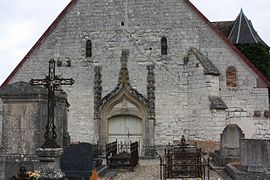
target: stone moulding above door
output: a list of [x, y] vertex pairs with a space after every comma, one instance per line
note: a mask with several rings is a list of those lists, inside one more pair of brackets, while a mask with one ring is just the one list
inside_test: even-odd
[[148, 120], [149, 106], [149, 102], [147, 98], [136, 90], [130, 85], [128, 72], [127, 65], [127, 59], [129, 52], [123, 50], [121, 60], [121, 68], [119, 73], [119, 77], [117, 86], [109, 93], [101, 99], [100, 106], [100, 132], [99, 130], [100, 143], [104, 145], [104, 144], [108, 143], [108, 121], [111, 116], [123, 115], [120, 110], [118, 115], [116, 110], [114, 113], [111, 113], [114, 107], [116, 106], [124, 100], [133, 105], [136, 110], [136, 114], [132, 113], [132, 111], [127, 111], [123, 114], [127, 115], [136, 116], [142, 119], [142, 145], [149, 145], [149, 139], [153, 139], [153, 135], [149, 135], [149, 124]]

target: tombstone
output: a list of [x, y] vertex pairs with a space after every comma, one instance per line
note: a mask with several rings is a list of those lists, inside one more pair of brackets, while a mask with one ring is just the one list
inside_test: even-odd
[[213, 160], [215, 164], [221, 166], [225, 166], [227, 163], [240, 160], [240, 139], [245, 137], [245, 136], [241, 129], [236, 124], [232, 124], [230, 125], [229, 125], [224, 129], [222, 134], [220, 136], [221, 140], [220, 141], [220, 150], [218, 150], [211, 154]]
[[233, 179], [238, 180], [263, 180], [270, 179], [270, 170], [269, 172], [270, 166], [270, 140], [254, 139], [241, 139], [240, 142], [240, 164], [228, 163], [225, 169], [226, 171]]
[[[40, 147], [43, 142], [43, 136], [45, 131], [45, 127], [47, 119], [47, 98], [48, 94], [46, 88], [40, 87], [34, 87], [25, 82], [17, 82], [12, 84], [4, 86], [0, 88], [0, 97], [3, 103], [2, 121], [3, 125], [2, 136], [3, 136], [2, 143], [2, 147], [0, 150], [0, 178], [10, 178], [18, 173], [20, 168], [23, 166], [30, 171], [34, 170], [38, 164], [38, 160], [35, 154], [38, 147]], [[63, 126], [67, 111], [67, 105], [66, 94], [63, 92], [57, 92], [55, 96], [56, 104], [56, 112], [55, 116], [56, 124], [56, 130], [58, 137], [55, 141], [62, 146], [63, 142]]]
[[248, 167], [247, 170], [249, 172], [265, 172], [268, 167], [269, 169], [270, 165], [270, 140], [250, 139], [242, 139], [240, 142], [241, 153], [240, 158], [240, 163], [242, 166], [246, 166]]
[[81, 143], [77, 144], [72, 144], [68, 147], [64, 147], [64, 153], [60, 162], [60, 165], [61, 169], [65, 174], [66, 178], [74, 180], [80, 180], [83, 178], [88, 180], [91, 175], [91, 174], [93, 166], [93, 147], [91, 144], [87, 143]]

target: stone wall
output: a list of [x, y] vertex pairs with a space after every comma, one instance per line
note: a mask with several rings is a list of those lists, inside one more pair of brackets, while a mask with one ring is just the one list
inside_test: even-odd
[[[120, 58], [122, 49], [129, 49], [130, 53], [128, 63], [131, 85], [146, 96], [147, 76], [146, 65], [155, 63], [156, 85], [156, 123], [155, 134], [156, 144], [164, 144], [175, 139], [179, 139], [183, 133], [189, 138], [201, 140], [218, 140], [223, 128], [230, 123], [238, 124], [247, 136], [256, 136], [256, 129], [260, 129], [261, 134], [269, 132], [269, 128], [265, 130], [259, 128], [253, 119], [254, 110], [264, 111], [269, 108], [267, 94], [254, 93], [257, 89], [257, 76], [219, 36], [181, 0], [123, 0], [110, 1], [104, 0], [97, 1], [85, 0], [79, 0], [57, 26], [32, 54], [10, 82], [22, 81], [28, 81], [32, 78], [43, 78], [47, 71], [49, 58], [64, 62], [62, 67], [57, 67], [56, 73], [61, 74], [65, 77], [73, 77], [76, 83], [71, 87], [62, 87], [68, 95], [71, 106], [68, 114], [69, 120], [69, 127], [72, 141], [96, 142], [93, 117], [94, 107], [94, 64], [102, 65], [102, 82], [103, 90], [102, 95], [104, 96], [116, 87], [118, 75], [120, 68]], [[204, 74], [203, 66], [192, 56], [188, 65], [184, 65], [184, 59], [191, 47], [195, 47], [212, 61], [221, 73], [219, 77]], [[228, 106], [228, 110], [210, 110], [209, 96], [214, 94], [221, 97]], [[237, 74], [237, 87], [233, 88], [226, 87], [226, 71], [228, 67], [235, 67]], [[168, 55], [161, 56], [160, 41], [163, 36], [168, 39]], [[92, 57], [85, 58], [85, 44], [87, 40], [92, 40]], [[66, 66], [65, 62], [70, 62], [71, 66]], [[251, 126], [250, 134], [245, 132], [249, 130]], [[261, 88], [263, 92], [267, 89]]]
[[2, 130], [3, 132], [2, 128], [3, 116], [3, 106], [2, 99], [0, 99], [0, 148], [2, 148]]
[[[3, 106], [1, 98], [0, 99], [0, 154], [2, 151], [2, 139], [3, 133], [2, 134], [3, 129], [2, 131], [3, 114]], [[4, 157], [0, 156], [0, 175], [0, 179], [4, 179], [4, 173], [1, 173], [2, 172], [4, 171]]]

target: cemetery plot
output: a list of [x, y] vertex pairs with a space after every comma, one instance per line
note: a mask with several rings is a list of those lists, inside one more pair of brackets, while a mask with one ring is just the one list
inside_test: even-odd
[[180, 145], [169, 145], [165, 150], [165, 152], [164, 157], [160, 157], [160, 179], [163, 180], [169, 179], [190, 178], [195, 178], [204, 180], [208, 179], [209, 180], [210, 179], [209, 174], [209, 159], [207, 160], [203, 157], [201, 149], [200, 149], [195, 146], [190, 145], [186, 144], [184, 139], [183, 137]]

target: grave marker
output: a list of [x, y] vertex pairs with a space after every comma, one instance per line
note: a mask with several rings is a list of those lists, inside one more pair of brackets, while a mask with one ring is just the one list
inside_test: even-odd
[[64, 153], [60, 162], [60, 165], [61, 169], [65, 174], [67, 178], [75, 179], [78, 178], [82, 179], [83, 178], [89, 179], [91, 175], [92, 170], [93, 166], [93, 148], [92, 144], [86, 143], [80, 143], [78, 144], [72, 144], [68, 147], [64, 147]]
[[213, 153], [211, 155], [213, 159], [214, 163], [220, 166], [225, 166], [227, 163], [240, 160], [240, 139], [245, 137], [244, 133], [242, 131], [237, 124], [230, 124], [225, 128], [220, 136], [221, 140], [220, 141], [220, 150], [216, 151]]

